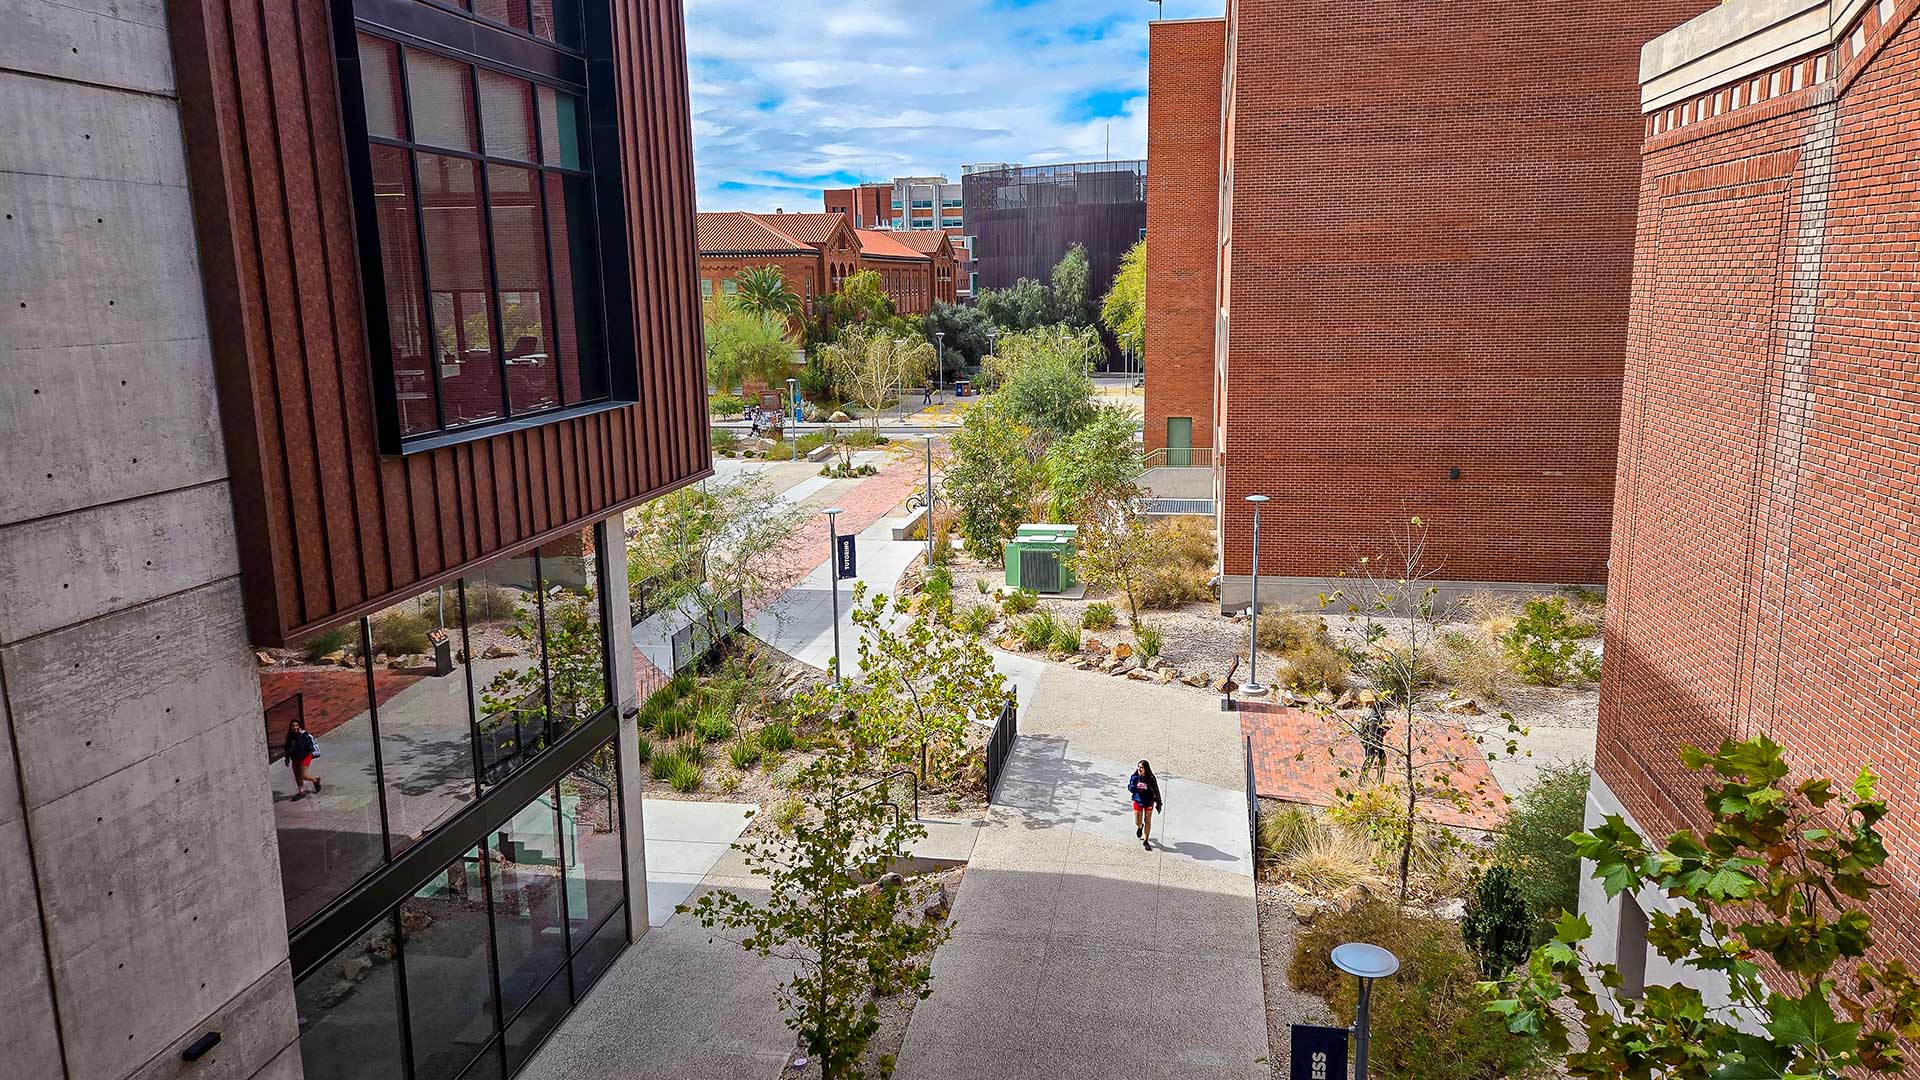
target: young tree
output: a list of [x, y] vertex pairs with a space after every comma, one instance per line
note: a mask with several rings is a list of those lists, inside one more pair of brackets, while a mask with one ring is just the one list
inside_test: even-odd
[[[1644, 996], [1595, 993], [1594, 981], [1611, 992], [1624, 987], [1616, 965], [1598, 962], [1583, 948], [1592, 928], [1585, 917], [1567, 912], [1557, 922], [1555, 939], [1535, 950], [1524, 973], [1484, 989], [1506, 995], [1491, 1005], [1514, 1032], [1537, 1036], [1564, 1054], [1570, 1076], [1597, 1079], [1657, 1077], [1667, 1080], [1815, 1080], [1906, 1075], [1906, 1043], [1920, 1038], [1920, 984], [1902, 957], [1876, 949], [1867, 901], [1887, 884], [1877, 876], [1888, 855], [1875, 825], [1888, 813], [1864, 767], [1844, 794], [1824, 778], [1793, 781], [1781, 746], [1760, 735], [1742, 742], [1724, 741], [1711, 755], [1686, 745], [1680, 755], [1687, 769], [1709, 774], [1702, 793], [1709, 827], [1704, 835], [1683, 828], [1654, 850], [1617, 815], [1571, 839], [1610, 897], [1651, 889], [1680, 901], [1679, 912], [1649, 911], [1647, 941], [1662, 958], [1710, 978], [1725, 979], [1730, 1007], [1709, 1008], [1693, 979], [1644, 988]], [[1568, 1024], [1554, 1002], [1572, 1005], [1587, 1036], [1586, 1049], [1569, 1053]]]
[[824, 362], [837, 373], [853, 401], [863, 409], [872, 428], [877, 432], [882, 411], [890, 400], [906, 386], [919, 383], [929, 376], [935, 360], [935, 348], [922, 339], [894, 337], [877, 328], [849, 327], [821, 351]]
[[783, 384], [793, 368], [794, 345], [783, 317], [751, 311], [732, 300], [718, 298], [707, 303], [705, 313], [708, 378], [718, 392], [726, 393], [747, 380], [757, 380], [771, 386]]
[[1050, 324], [1054, 318], [1054, 299], [1048, 286], [1030, 278], [1020, 278], [1012, 286], [998, 290], [987, 289], [981, 290], [976, 300], [977, 307], [996, 326], [1006, 331], [1019, 331], [1033, 329]]
[[1080, 502], [1074, 521], [1078, 526], [1075, 549], [1071, 560], [1076, 574], [1088, 583], [1118, 589], [1125, 594], [1132, 626], [1140, 626], [1140, 615], [1136, 596], [1137, 588], [1147, 575], [1166, 563], [1172, 550], [1162, 541], [1141, 509], [1137, 493], [1129, 481], [1119, 493], [1097, 493]]
[[[1439, 634], [1438, 589], [1431, 584], [1435, 569], [1427, 563], [1428, 526], [1414, 516], [1386, 555], [1362, 557], [1350, 582], [1320, 597], [1321, 608], [1334, 608], [1360, 620], [1365, 647], [1354, 666], [1370, 678], [1398, 731], [1369, 732], [1367, 716], [1350, 716], [1323, 702], [1318, 708], [1328, 721], [1352, 739], [1364, 743], [1376, 740], [1403, 813], [1383, 826], [1382, 835], [1397, 852], [1398, 900], [1403, 907], [1408, 901], [1413, 851], [1433, 822], [1421, 811], [1424, 803], [1464, 809], [1496, 803], [1501, 794], [1480, 784], [1462, 791], [1468, 755], [1480, 756], [1488, 738], [1504, 738], [1504, 753], [1515, 754], [1522, 729], [1507, 712], [1497, 718], [1501, 727], [1457, 717], [1474, 747], [1462, 749], [1437, 722], [1421, 717], [1418, 706], [1430, 696], [1433, 682], [1432, 651]], [[1342, 786], [1333, 795], [1350, 804], [1358, 791]], [[1343, 780], [1351, 774], [1342, 766]]]
[[967, 369], [977, 366], [990, 350], [991, 340], [988, 332], [993, 324], [978, 307], [935, 303], [925, 322], [925, 335], [931, 341], [935, 332], [945, 332], [944, 345], [947, 381], [951, 383]]
[[1145, 329], [1145, 311], [1144, 307], [1147, 252], [1147, 241], [1142, 238], [1123, 257], [1113, 282], [1102, 303], [1101, 321], [1124, 348], [1136, 348], [1144, 345]]
[[993, 363], [1001, 372], [999, 389], [994, 394], [1035, 434], [1037, 450], [1080, 429], [1095, 417], [1095, 388], [1088, 371], [1102, 349], [1097, 333], [1090, 328], [1072, 330], [1060, 325], [1003, 336]]
[[942, 493], [957, 516], [958, 528], [969, 550], [981, 558], [998, 557], [1001, 542], [1013, 536], [1018, 525], [1029, 520], [1039, 495], [1044, 469], [1029, 448], [1030, 432], [995, 396], [968, 411], [959, 430], [950, 439], [952, 459], [945, 470]]
[[1054, 517], [1062, 521], [1079, 521], [1092, 500], [1136, 499], [1139, 494], [1136, 484], [1145, 467], [1140, 443], [1136, 439], [1138, 422], [1130, 411], [1118, 408], [1097, 408], [1090, 421], [1049, 447], [1045, 457]]
[[[933, 887], [888, 872], [925, 829], [901, 813], [880, 787], [869, 785], [864, 759], [856, 753], [827, 752], [801, 772], [794, 783], [816, 810], [794, 822], [790, 836], [750, 836], [735, 842], [753, 876], [767, 879], [768, 897], [759, 905], [728, 889], [709, 892], [675, 910], [692, 914], [703, 926], [744, 933], [737, 943], [758, 955], [777, 957], [797, 965], [797, 971], [779, 992], [779, 1009], [827, 1080], [863, 1080], [862, 1058], [880, 1026], [880, 998], [907, 992], [922, 1000], [931, 993], [930, 956], [951, 932], [948, 925], [919, 915]], [[890, 1075], [893, 1061], [882, 1058], [877, 1075]]]
[[897, 615], [905, 613], [886, 594], [865, 595], [864, 585], [855, 585], [851, 618], [859, 633], [857, 676], [851, 673], [838, 684], [820, 683], [794, 701], [801, 713], [850, 716], [862, 749], [879, 754], [890, 764], [917, 764], [922, 783], [945, 788], [964, 780], [970, 761], [966, 736], [971, 725], [992, 726], [1008, 693], [1003, 676], [995, 670], [990, 653], [977, 641], [921, 611], [897, 627]]
[[710, 641], [724, 635], [726, 609], [733, 594], [739, 593], [746, 613], [758, 610], [786, 588], [784, 547], [805, 520], [781, 501], [764, 478], [750, 474], [735, 480], [684, 488], [641, 505], [627, 517], [630, 587], [645, 587], [654, 611], [685, 604], [698, 614]]
[[1090, 264], [1084, 245], [1075, 242], [1053, 268], [1051, 278], [1056, 318], [1075, 330], [1087, 326], [1092, 305]]
[[802, 316], [802, 302], [800, 297], [789, 285], [779, 267], [769, 266], [743, 269], [735, 275], [737, 290], [733, 300], [742, 310], [786, 321], [790, 324]]

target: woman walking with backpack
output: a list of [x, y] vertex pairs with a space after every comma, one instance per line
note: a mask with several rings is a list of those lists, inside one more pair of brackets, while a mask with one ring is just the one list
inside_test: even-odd
[[1148, 762], [1142, 759], [1127, 782], [1136, 823], [1136, 836], [1142, 839], [1144, 849], [1151, 850], [1151, 825], [1153, 812], [1164, 807], [1158, 782]]
[[291, 721], [283, 749], [283, 755], [291, 768], [296, 784], [295, 801], [304, 797], [306, 783], [311, 782], [315, 793], [322, 791], [320, 778], [310, 775], [309, 770], [312, 760], [317, 753], [317, 743], [313, 735], [309, 733], [301, 719], [295, 718]]

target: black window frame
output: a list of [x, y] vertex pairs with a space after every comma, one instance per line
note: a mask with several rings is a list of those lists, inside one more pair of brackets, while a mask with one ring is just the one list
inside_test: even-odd
[[[414, 454], [631, 406], [639, 401], [640, 388], [624, 178], [622, 172], [609, 0], [586, 0], [580, 5], [581, 45], [576, 48], [541, 38], [439, 0], [331, 0], [335, 61], [361, 283], [363, 316], [380, 453], [391, 455]], [[408, 148], [473, 160], [479, 175], [491, 164], [590, 177], [601, 300], [598, 313], [606, 395], [527, 413], [446, 428], [437, 365], [433, 363], [438, 428], [415, 435], [403, 435], [395, 376], [392, 336], [373, 184], [372, 147], [397, 143], [369, 135], [358, 43], [360, 32], [409, 48], [436, 54], [578, 96], [587, 113], [583, 170], [569, 170], [405, 142]], [[498, 290], [493, 289], [492, 341], [502, 360], [500, 374], [503, 403], [509, 392], [499, 329]], [[479, 196], [489, 249], [493, 243], [492, 212], [482, 177]], [[430, 282], [423, 281], [424, 302], [431, 304]], [[425, 309], [430, 340], [432, 310]]]

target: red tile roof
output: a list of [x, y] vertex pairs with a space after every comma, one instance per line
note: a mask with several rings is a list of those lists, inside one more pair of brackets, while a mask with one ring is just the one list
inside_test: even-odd
[[[761, 223], [759, 216], [742, 212], [706, 212], [696, 214], [696, 236], [698, 249], [703, 254], [730, 253], [811, 255], [813, 249], [785, 234]], [[838, 215], [817, 215], [830, 216], [839, 221]]]
[[908, 234], [871, 230], [854, 230], [860, 242], [862, 256], [909, 260], [924, 262], [928, 261], [928, 255], [905, 245], [897, 238]]
[[802, 244], [817, 245], [826, 243], [832, 236], [836, 228], [846, 220], [845, 215], [825, 213], [784, 213], [751, 215], [762, 225]]
[[920, 230], [899, 230], [885, 234], [899, 243], [919, 253], [931, 256], [940, 252], [942, 244], [950, 242], [950, 237], [944, 231]]

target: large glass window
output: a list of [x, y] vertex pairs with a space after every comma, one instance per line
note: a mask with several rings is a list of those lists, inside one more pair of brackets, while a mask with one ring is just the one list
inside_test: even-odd
[[371, 702], [377, 695], [393, 693], [403, 679], [369, 671], [363, 623], [357, 620], [316, 633], [281, 654], [259, 674], [288, 925], [296, 925], [320, 910], [386, 860]]
[[[608, 399], [610, 393], [599, 239], [584, 87], [548, 84], [362, 31], [357, 40], [388, 334], [388, 356], [401, 441]], [[474, 15], [559, 44], [578, 45], [578, 5], [557, 0], [475, 0]]]
[[500, 1080], [518, 1070], [628, 944], [624, 873], [619, 847], [621, 811], [614, 740], [593, 751], [563, 779], [511, 814], [478, 845], [435, 872], [365, 931], [296, 979], [301, 1054], [306, 1077], [318, 1080]]
[[601, 713], [611, 696], [594, 528], [488, 564], [482, 570], [281, 649], [263, 649], [259, 677], [289, 927], [299, 927], [472, 804], [479, 794], [535, 759], [562, 735]]

